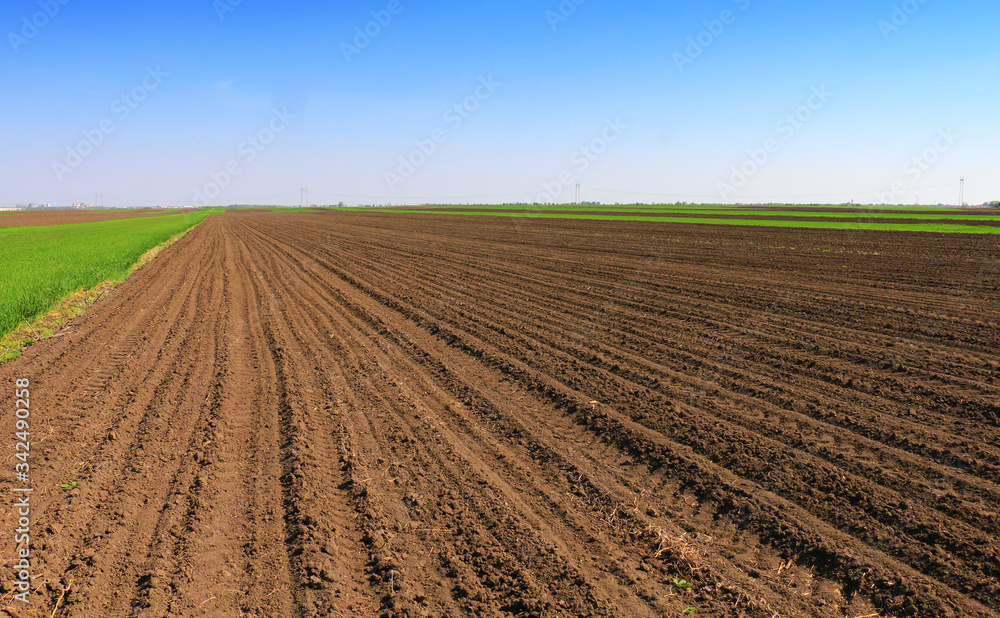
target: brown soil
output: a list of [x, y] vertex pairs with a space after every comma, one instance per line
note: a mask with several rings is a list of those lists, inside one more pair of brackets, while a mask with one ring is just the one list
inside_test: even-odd
[[[13, 616], [56, 616], [679, 616], [818, 616], [1000, 617], [1000, 445], [998, 243], [989, 237], [335, 212], [327, 214], [253, 213], [214, 215], [96, 305], [63, 336], [38, 343], [0, 370], [11, 410], [15, 378], [32, 380], [32, 555], [36, 589], [31, 609], [13, 600], [9, 574], [0, 580]], [[14, 510], [3, 509], [0, 546], [12, 565]], [[13, 469], [13, 437], [5, 461]]]
[[0, 227], [40, 226], [91, 222], [154, 216], [165, 214], [169, 210], [143, 209], [139, 210], [123, 209], [115, 211], [61, 210], [29, 211], [12, 211], [0, 213]]

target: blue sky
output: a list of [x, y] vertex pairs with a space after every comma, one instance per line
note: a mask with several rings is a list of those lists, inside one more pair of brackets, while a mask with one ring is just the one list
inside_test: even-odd
[[3, 151], [0, 155], [0, 204], [90, 201], [101, 191], [108, 206], [255, 203], [297, 205], [306, 186], [311, 203], [572, 202], [579, 181], [583, 199], [606, 202], [764, 202], [957, 203], [959, 177], [966, 177], [965, 198], [971, 204], [1000, 198], [1000, 47], [995, 44], [1000, 5], [993, 0], [846, 0], [835, 3], [747, 0], [613, 3], [601, 0], [498, 2], [368, 0], [349, 3], [182, 0], [166, 3], [7, 0], [0, 8], [0, 71]]

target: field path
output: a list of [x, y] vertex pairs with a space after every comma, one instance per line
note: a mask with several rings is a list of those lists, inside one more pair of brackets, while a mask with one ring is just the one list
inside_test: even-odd
[[[15, 378], [31, 379], [33, 605], [13, 601], [14, 509], [0, 509], [0, 542], [7, 572], [0, 580], [0, 616], [264, 616], [685, 616], [925, 616], [1000, 617], [1000, 483], [997, 241], [990, 238], [708, 228], [655, 224], [335, 213], [229, 213], [212, 216], [107, 296], [65, 334], [39, 343], [0, 368], [4, 410], [12, 409]], [[3, 465], [13, 472], [12, 436]], [[6, 472], [3, 503], [14, 502]]]

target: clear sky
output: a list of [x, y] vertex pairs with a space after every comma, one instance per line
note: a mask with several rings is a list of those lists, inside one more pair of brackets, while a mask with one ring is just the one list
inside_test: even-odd
[[968, 203], [1000, 199], [1000, 4], [994, 0], [743, 0], [610, 2], [606, 0], [441, 1], [413, 0], [298, 1], [178, 0], [167, 2], [52, 0], [5, 0], [1, 6], [0, 82], [5, 93], [0, 101], [0, 204], [91, 201], [101, 192], [108, 206], [255, 203], [298, 205], [306, 186], [310, 203], [573, 202], [578, 181], [582, 200], [609, 202], [826, 202], [957, 203], [962, 175]]

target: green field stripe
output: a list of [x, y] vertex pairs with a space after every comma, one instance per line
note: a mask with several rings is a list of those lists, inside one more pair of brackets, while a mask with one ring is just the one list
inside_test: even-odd
[[[436, 205], [426, 204], [418, 207], [422, 209], [436, 208], [461, 211], [484, 210], [553, 211], [601, 211], [682, 213], [698, 213], [707, 214], [741, 212], [780, 212], [753, 208], [743, 205], [689, 204], [682, 205], [668, 204], [630, 204], [604, 205], [582, 204], [514, 204], [492, 205]], [[917, 211], [921, 214], [926, 213], [966, 213], [967, 210], [942, 207], [890, 206], [868, 208], [846, 205], [789, 205], [775, 204], [765, 206], [769, 209], [807, 209], [819, 211], [830, 209], [853, 209], [861, 211], [877, 213], [899, 211]]]
[[795, 228], [851, 230], [933, 232], [980, 234], [1000, 234], [1000, 226], [973, 226], [956, 224], [952, 225], [939, 223], [915, 224], [874, 223], [863, 221], [838, 222], [805, 220], [799, 221], [751, 219], [717, 219], [709, 218], [575, 214], [533, 213], [505, 213], [473, 211], [388, 210], [375, 210], [382, 213], [487, 216], [535, 218], [601, 220], [618, 221], [639, 221], [663, 223], [676, 223]]
[[[613, 212], [615, 216], [628, 216], [632, 214], [652, 215], [657, 214], [710, 215], [771, 218], [784, 217], [791, 217], [807, 219], [816, 218], [868, 219], [937, 220], [942, 221], [955, 220], [1000, 222], [1000, 216], [988, 215], [944, 214], [935, 213], [927, 214], [886, 213], [882, 212], [860, 213], [783, 211], [779, 212], [773, 211], [741, 210], [737, 211], [721, 210], [623, 210], [617, 211], [601, 209], [605, 212]], [[474, 212], [484, 214], [492, 214], [487, 211], [462, 209], [458, 210], [425, 211], [446, 214], [452, 212]], [[536, 213], [549, 214], [542, 211], [524, 209], [517, 211], [527, 216]], [[567, 212], [551, 213], [572, 215], [576, 213], [575, 209], [563, 209]], [[580, 214], [590, 215], [585, 211], [579, 211]], [[399, 209], [395, 212], [405, 212]], [[504, 212], [495, 214], [508, 214]]]
[[25, 320], [29, 321], [47, 311], [56, 303], [70, 294], [108, 280], [117, 281], [123, 279], [132, 265], [147, 251], [199, 223], [221, 208], [152, 217], [145, 217], [95, 222], [0, 228], [0, 262], [3, 266], [0, 276], [0, 337], [4, 336]]

